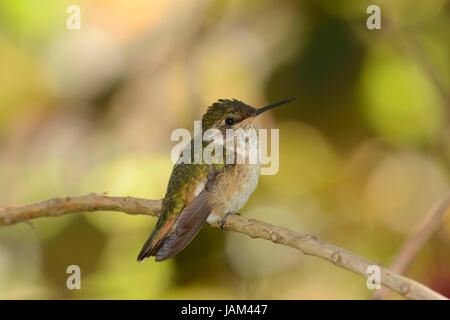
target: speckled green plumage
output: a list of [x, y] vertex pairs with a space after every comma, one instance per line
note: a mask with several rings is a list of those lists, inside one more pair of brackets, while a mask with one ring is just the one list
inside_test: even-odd
[[238, 117], [242, 118], [256, 111], [256, 109], [240, 101], [236, 100], [219, 99], [218, 101], [208, 108], [207, 112], [203, 115], [202, 120], [202, 125], [204, 130], [212, 128], [221, 121], [228, 116]]
[[211, 164], [213, 165], [201, 164], [186, 164], [180, 163], [174, 167], [163, 203], [162, 221], [163, 223], [167, 222], [177, 215], [181, 213], [181, 212], [188, 202], [192, 201], [193, 194], [199, 184], [207, 183], [206, 182], [208, 178], [215, 169], [218, 173], [223, 169], [224, 165], [217, 164], [219, 165]]

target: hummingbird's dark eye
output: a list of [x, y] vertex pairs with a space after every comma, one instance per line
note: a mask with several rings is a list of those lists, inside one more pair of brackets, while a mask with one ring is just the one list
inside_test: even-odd
[[226, 118], [225, 120], [225, 124], [230, 126], [234, 124], [235, 122], [236, 121], [232, 118]]

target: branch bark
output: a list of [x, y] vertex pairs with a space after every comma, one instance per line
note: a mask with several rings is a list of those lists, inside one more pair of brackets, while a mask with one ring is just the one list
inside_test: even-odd
[[[229, 215], [224, 225], [224, 229], [245, 234], [253, 238], [264, 239], [299, 250], [305, 254], [315, 256], [328, 261], [338, 266], [367, 278], [372, 274], [367, 274], [367, 267], [376, 265], [380, 267], [381, 284], [397, 292], [408, 299], [447, 299], [445, 297], [422, 284], [413, 280], [397, 274], [389, 270], [376, 262], [370, 261], [351, 252], [322, 241], [311, 235], [295, 232], [285, 228], [269, 224], [264, 222], [235, 215]], [[161, 209], [161, 200], [151, 200], [129, 197], [113, 197], [97, 194], [91, 194], [84, 196], [77, 197], [55, 198], [50, 200], [22, 206], [8, 207], [0, 210], [0, 226], [11, 225], [41, 217], [55, 217], [70, 213], [86, 211], [118, 211], [134, 215], [140, 214], [154, 216], [159, 216]], [[220, 229], [220, 221], [211, 225]]]

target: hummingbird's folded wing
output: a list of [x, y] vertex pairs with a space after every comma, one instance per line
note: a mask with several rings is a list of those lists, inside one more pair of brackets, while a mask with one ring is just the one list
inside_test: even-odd
[[176, 223], [175, 230], [168, 235], [163, 241], [156, 255], [156, 261], [163, 261], [177, 254], [185, 248], [195, 236], [202, 227], [211, 211], [211, 207], [208, 203], [208, 197], [209, 193], [208, 189], [210, 189], [214, 178], [211, 179], [206, 183], [205, 187], [194, 200], [189, 207], [186, 207], [181, 213]]

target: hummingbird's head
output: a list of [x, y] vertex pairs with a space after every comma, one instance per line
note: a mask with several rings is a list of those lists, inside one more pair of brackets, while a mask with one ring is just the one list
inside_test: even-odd
[[205, 130], [215, 128], [223, 131], [227, 129], [234, 129], [243, 128], [250, 124], [254, 123], [255, 117], [272, 108], [295, 100], [295, 98], [289, 98], [261, 108], [255, 108], [235, 99], [231, 100], [225, 99], [220, 99], [208, 108], [207, 112], [203, 115], [202, 120], [203, 129]]

